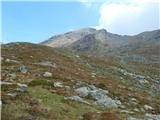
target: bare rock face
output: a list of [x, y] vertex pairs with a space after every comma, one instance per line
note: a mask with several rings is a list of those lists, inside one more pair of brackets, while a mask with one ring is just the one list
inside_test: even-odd
[[65, 47], [80, 39], [86, 35], [90, 34], [96, 31], [95, 29], [91, 28], [82, 28], [84, 29], [80, 29], [73, 31], [69, 32], [59, 35], [54, 36], [48, 39], [48, 40], [41, 43], [42, 44], [53, 47]]

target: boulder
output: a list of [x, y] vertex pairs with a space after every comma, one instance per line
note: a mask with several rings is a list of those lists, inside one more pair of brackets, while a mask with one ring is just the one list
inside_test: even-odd
[[[75, 91], [80, 95], [78, 96], [84, 97], [89, 96], [93, 98], [91, 99], [94, 99], [96, 103], [97, 104], [103, 107], [110, 108], [114, 107], [118, 107], [116, 101], [117, 103], [117, 101], [114, 100], [107, 95], [108, 93], [108, 91], [106, 90], [101, 89], [96, 87], [93, 85], [90, 85], [82, 87], [76, 89]], [[120, 105], [120, 101], [118, 101], [118, 102]]]
[[107, 108], [111, 108], [118, 107], [116, 103], [116, 101], [109, 97], [105, 94], [100, 91], [92, 91], [90, 95], [96, 100], [96, 103], [102, 106]]
[[146, 113], [145, 115], [147, 119], [148, 120], [160, 120], [160, 114], [154, 115], [156, 114], [152, 114]]

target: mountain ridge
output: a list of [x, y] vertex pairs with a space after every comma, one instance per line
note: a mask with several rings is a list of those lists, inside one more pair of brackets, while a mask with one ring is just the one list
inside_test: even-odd
[[[146, 31], [133, 36], [127, 35], [120, 35], [108, 32], [104, 29], [97, 30], [92, 28], [82, 28], [84, 29], [80, 29], [55, 36], [52, 37], [48, 39], [48, 40], [41, 43], [39, 43], [47, 46], [60, 48], [64, 48], [75, 51], [81, 53], [90, 55], [95, 56], [104, 56], [109, 55], [113, 56], [117, 55], [134, 54], [138, 55], [142, 52], [145, 57], [151, 55], [148, 53], [153, 53], [154, 55], [159, 56], [160, 54], [156, 49], [160, 49], [160, 29], [155, 30], [151, 31]], [[149, 51], [147, 52], [145, 54], [145, 51]]]

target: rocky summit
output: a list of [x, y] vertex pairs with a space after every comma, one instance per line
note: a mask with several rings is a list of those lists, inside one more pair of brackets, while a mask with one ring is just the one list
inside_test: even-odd
[[15, 42], [15, 43], [2, 44], [1, 47], [1, 83], [1, 104], [2, 120], [160, 120], [160, 30], [150, 31], [144, 32], [134, 36], [120, 35], [110, 33], [104, 29], [98, 30], [91, 28], [84, 28], [54, 36], [39, 44]]

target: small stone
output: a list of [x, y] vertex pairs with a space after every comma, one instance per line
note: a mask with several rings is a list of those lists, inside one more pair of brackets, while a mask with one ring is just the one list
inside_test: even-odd
[[139, 112], [139, 109], [138, 108], [134, 108], [135, 113], [136, 112]]
[[118, 106], [123, 109], [127, 108], [123, 105]]
[[96, 73], [91, 73], [91, 75], [94, 79], [96, 77]]
[[16, 63], [16, 64], [20, 63], [20, 62], [16, 60], [12, 60], [7, 58], [5, 61], [5, 62], [10, 63]]
[[9, 73], [9, 77], [13, 80], [17, 79], [16, 78], [16, 74], [15, 73], [11, 73], [10, 75]]
[[18, 83], [17, 85], [20, 87], [16, 89], [19, 91], [22, 92], [26, 92], [28, 90], [28, 86], [25, 84]]
[[131, 101], [137, 101], [136, 98], [131, 98]]
[[117, 105], [121, 105], [122, 104], [120, 100], [115, 100], [115, 101]]
[[75, 56], [78, 58], [81, 56], [77, 55]]
[[17, 93], [15, 92], [11, 93], [8, 93], [7, 95], [12, 97], [16, 97], [17, 95]]
[[57, 87], [62, 88], [63, 86], [64, 85], [60, 82], [55, 82], [54, 85], [54, 87]]
[[126, 110], [121, 110], [122, 113], [133, 114], [134, 112]]
[[153, 110], [153, 108], [152, 107], [148, 105], [144, 105], [144, 109], [147, 110]]
[[52, 77], [52, 73], [48, 72], [44, 72], [43, 75], [43, 77]]
[[21, 73], [25, 73], [24, 74], [28, 72], [28, 70], [26, 66], [22, 65], [19, 69]]

